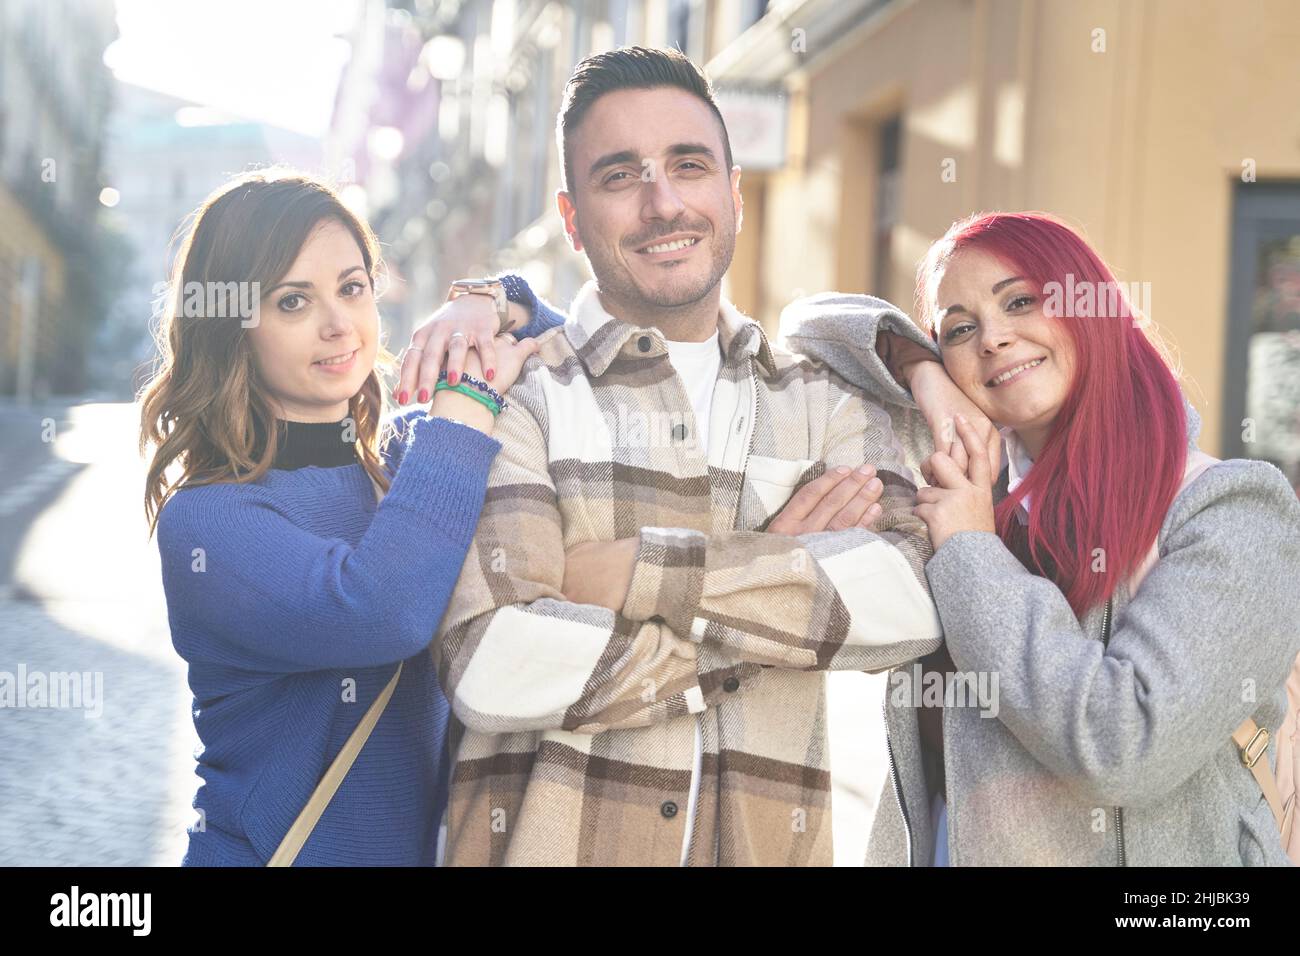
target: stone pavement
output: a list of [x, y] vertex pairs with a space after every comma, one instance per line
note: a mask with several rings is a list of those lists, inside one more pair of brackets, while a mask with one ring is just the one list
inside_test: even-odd
[[[136, 411], [129, 403], [69, 403], [62, 407], [0, 408], [0, 485], [0, 673], [89, 674], [102, 685], [102, 711], [95, 717], [83, 699], [80, 707], [0, 707], [0, 866], [51, 865], [178, 865], [184, 854], [194, 792], [200, 781], [193, 771], [196, 746], [185, 667], [171, 646], [155, 542], [147, 538], [142, 509], [143, 465], [134, 451]], [[45, 442], [38, 435], [47, 419], [57, 419], [57, 441]]]
[[0, 866], [53, 865], [177, 865], [184, 854], [188, 804], [199, 781], [192, 773], [193, 731], [189, 719], [190, 698], [182, 662], [169, 663], [127, 652], [70, 630], [34, 603], [15, 600], [0, 603], [0, 669], [15, 674], [21, 662], [29, 673], [74, 672], [102, 675], [102, 713], [95, 717], [84, 699], [81, 707], [7, 708], [0, 710]]

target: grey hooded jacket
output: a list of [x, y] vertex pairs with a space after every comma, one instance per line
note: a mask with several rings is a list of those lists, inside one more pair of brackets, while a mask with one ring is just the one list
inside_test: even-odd
[[[1158, 534], [1159, 560], [1135, 599], [1121, 586], [1112, 599], [1109, 642], [1102, 642], [1104, 606], [1077, 618], [1056, 585], [1028, 572], [993, 533], [955, 533], [925, 567], [951, 656], [958, 669], [994, 693], [983, 702], [943, 707], [943, 728], [951, 865], [1289, 865], [1268, 806], [1229, 735], [1249, 715], [1264, 728], [1278, 727], [1286, 707], [1284, 683], [1300, 649], [1300, 502], [1282, 473], [1266, 462], [1233, 459], [1211, 467], [1177, 496]], [[913, 462], [929, 454], [929, 439], [909, 394], [894, 381], [874, 350], [877, 333], [886, 328], [935, 350], [933, 343], [899, 309], [875, 297], [829, 293], [794, 302], [782, 317], [788, 347], [818, 360], [887, 403]], [[935, 847], [913, 688], [918, 672], [906, 665], [891, 672], [884, 706], [892, 768], [882, 793], [866, 857], [871, 865], [929, 865]], [[1200, 419], [1188, 404], [1189, 447], [1195, 447]], [[1276, 767], [1276, 745], [1270, 745], [1266, 759]], [[994, 495], [1006, 493], [1005, 469]]]

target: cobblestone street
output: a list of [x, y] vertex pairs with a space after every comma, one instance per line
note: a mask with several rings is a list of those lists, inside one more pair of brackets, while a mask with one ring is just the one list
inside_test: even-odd
[[[62, 674], [87, 675], [86, 690], [102, 687], [102, 700], [84, 697], [78, 706], [0, 706], [0, 865], [177, 865], [183, 857], [196, 777], [193, 773], [194, 736], [184, 666], [171, 647], [154, 543], [146, 539], [141, 500], [143, 466], [134, 453], [135, 411], [130, 404], [92, 404], [0, 408], [0, 575], [0, 672], [46, 675], [53, 686]], [[54, 441], [41, 439], [51, 421]]]

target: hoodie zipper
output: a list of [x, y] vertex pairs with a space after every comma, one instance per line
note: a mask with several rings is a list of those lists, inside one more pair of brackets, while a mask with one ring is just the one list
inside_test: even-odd
[[[1126, 861], [1123, 828], [1123, 808], [1118, 806], [1113, 808], [1115, 816], [1115, 827], [1118, 849], [1118, 865], [1122, 867], [1126, 866]], [[1102, 622], [1103, 644], [1104, 649], [1108, 646], [1111, 631], [1110, 627], [1112, 610], [1112, 601], [1109, 599], [1104, 610]]]
[[882, 714], [885, 724], [885, 733], [887, 749], [889, 760], [889, 772], [895, 795], [903, 820], [907, 844], [907, 866], [913, 866], [913, 847], [911, 830], [902, 792], [895, 766], [894, 754], [889, 734], [887, 709], [888, 695], [888, 687], [882, 702]]

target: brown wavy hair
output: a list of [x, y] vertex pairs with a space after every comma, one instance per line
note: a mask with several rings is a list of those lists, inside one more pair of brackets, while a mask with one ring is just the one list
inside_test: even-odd
[[[141, 407], [140, 454], [154, 448], [147, 474], [144, 502], [151, 537], [162, 508], [179, 487], [259, 480], [271, 466], [282, 438], [282, 428], [254, 360], [251, 345], [237, 310], [217, 301], [213, 315], [196, 314], [214, 306], [211, 300], [199, 309], [182, 294], [195, 281], [204, 289], [231, 288], [227, 283], [260, 283], [260, 288], [272, 289], [285, 275], [316, 225], [331, 218], [343, 224], [358, 242], [373, 291], [383, 269], [378, 241], [369, 226], [346, 208], [329, 183], [296, 170], [278, 167], [242, 174], [216, 189], [181, 225], [183, 232], [155, 336], [159, 354], [151, 375], [137, 397]], [[355, 424], [357, 459], [385, 492], [390, 484], [380, 454], [387, 409], [379, 372], [392, 370], [394, 358], [380, 341], [375, 367], [349, 402], [349, 415]]]

